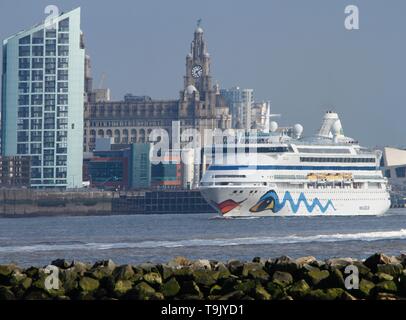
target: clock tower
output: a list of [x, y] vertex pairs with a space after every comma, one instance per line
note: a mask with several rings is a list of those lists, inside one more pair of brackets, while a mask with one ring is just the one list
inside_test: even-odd
[[229, 112], [224, 99], [220, 95], [218, 84], [213, 86], [210, 67], [210, 56], [208, 52], [205, 40], [203, 36], [204, 32], [200, 25], [201, 20], [199, 20], [196, 27], [193, 40], [190, 47], [190, 51], [186, 57], [186, 73], [184, 77], [184, 88], [180, 93], [180, 119], [183, 124], [182, 127], [193, 127], [201, 130], [207, 128], [213, 129], [218, 127], [223, 129], [231, 127], [231, 120]]

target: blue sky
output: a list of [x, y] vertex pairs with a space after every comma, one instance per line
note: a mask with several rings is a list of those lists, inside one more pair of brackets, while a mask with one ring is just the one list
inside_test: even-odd
[[[87, 53], [91, 56], [95, 87], [99, 84], [102, 72], [106, 74], [105, 84], [111, 88], [114, 99], [119, 99], [127, 92], [159, 98], [177, 98], [182, 87], [185, 68], [185, 57], [189, 49], [197, 19], [201, 18], [212, 61], [212, 77], [223, 87], [239, 86], [253, 88], [257, 100], [272, 100], [273, 113], [280, 113], [284, 116], [278, 121], [284, 125], [301, 123], [307, 135], [314, 133], [318, 128], [323, 114], [326, 110], [335, 110], [340, 114], [346, 134], [369, 146], [397, 145], [406, 146], [405, 106], [406, 98], [406, 2], [401, 0], [345, 0], [301, 0], [242, 1], [236, 0], [175, 0], [171, 1], [145, 0], [86, 1], [70, 0], [56, 1], [0, 0], [0, 39], [4, 38], [41, 21], [45, 18], [44, 9], [46, 5], [55, 4], [64, 12], [79, 6], [82, 10], [82, 29], [85, 34]], [[344, 8], [351, 4], [357, 5], [360, 11], [360, 30], [348, 31], [344, 28]]]

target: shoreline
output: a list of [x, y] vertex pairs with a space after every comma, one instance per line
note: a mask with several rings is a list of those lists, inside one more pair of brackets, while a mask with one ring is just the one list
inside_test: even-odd
[[348, 258], [335, 258], [319, 260], [311, 256], [294, 259], [285, 256], [271, 259], [254, 258], [251, 262], [235, 260], [224, 262], [209, 260], [189, 260], [183, 257], [177, 257], [164, 264], [146, 263], [130, 265], [117, 265], [111, 260], [100, 261], [93, 264], [59, 259], [52, 261], [50, 266], [22, 268], [15, 265], [0, 265], [0, 300], [163, 300], [359, 300], [406, 300], [406, 255], [390, 256], [381, 253], [377, 253], [364, 260]]

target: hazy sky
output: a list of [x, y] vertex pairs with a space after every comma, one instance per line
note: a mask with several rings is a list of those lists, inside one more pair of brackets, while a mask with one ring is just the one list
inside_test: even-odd
[[[362, 144], [373, 146], [391, 145], [406, 146], [406, 89], [406, 1], [402, 0], [345, 0], [275, 0], [271, 1], [201, 0], [90, 1], [68, 0], [59, 1], [25, 0], [0, 0], [0, 39], [4, 38], [41, 21], [45, 18], [44, 9], [47, 4], [55, 4], [64, 12], [79, 6], [82, 8], [82, 29], [85, 34], [87, 53], [91, 56], [95, 87], [99, 85], [102, 72], [107, 75], [105, 84], [112, 89], [113, 98], [119, 99], [127, 92], [159, 98], [177, 98], [182, 87], [185, 70], [185, 57], [189, 49], [197, 19], [202, 18], [202, 25], [212, 59], [212, 77], [223, 87], [239, 86], [253, 88], [257, 100], [271, 100], [273, 113], [280, 113], [284, 116], [278, 120], [283, 125], [302, 123], [306, 134], [311, 134], [318, 130], [323, 113], [327, 110], [335, 110], [340, 114], [346, 135], [359, 139]], [[351, 4], [357, 5], [360, 11], [360, 30], [349, 31], [344, 28], [345, 7]]]

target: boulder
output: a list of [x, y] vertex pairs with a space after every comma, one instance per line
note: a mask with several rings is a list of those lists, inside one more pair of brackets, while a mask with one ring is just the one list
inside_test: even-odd
[[244, 293], [241, 291], [237, 290], [224, 295], [218, 298], [220, 299], [217, 300], [240, 300], [243, 296], [244, 298]]
[[116, 264], [110, 259], [109, 260], [105, 260], [99, 261], [94, 264], [92, 268], [98, 268], [103, 267], [108, 269], [112, 271], [116, 268]]
[[296, 259], [295, 261], [298, 265], [302, 266], [306, 264], [310, 265], [312, 263], [317, 260], [314, 256], [304, 256], [306, 257], [301, 257]]
[[118, 280], [115, 284], [113, 289], [115, 294], [118, 296], [120, 296], [132, 289], [132, 281], [128, 280]]
[[382, 292], [378, 292], [376, 296], [376, 300], [400, 300], [400, 299], [397, 295], [389, 293]]
[[210, 270], [212, 269], [210, 261], [206, 259], [199, 259], [201, 260], [197, 260], [193, 262], [192, 261], [191, 268], [193, 270]]
[[359, 283], [359, 289], [356, 291], [361, 298], [365, 298], [369, 297], [373, 289], [374, 289], [375, 285], [374, 283], [370, 281], [365, 279], [361, 279], [361, 280]]
[[18, 268], [14, 265], [10, 264], [8, 265], [0, 265], [0, 285], [10, 285], [10, 278], [13, 272], [18, 270]]
[[264, 270], [264, 266], [260, 263], [245, 263], [243, 266], [242, 275], [243, 277], [247, 277], [261, 281], [268, 281], [269, 279], [269, 274]]
[[287, 272], [294, 276], [295, 277], [298, 273], [301, 267], [301, 265], [291, 258], [287, 256], [283, 256], [278, 258], [274, 261], [267, 261], [265, 265], [265, 269], [271, 276], [274, 272], [278, 271]]
[[222, 287], [220, 285], [216, 284], [212, 286], [209, 292], [209, 295], [213, 296], [217, 296], [221, 295], [221, 294], [223, 291]]
[[252, 262], [256, 263], [260, 263], [264, 265], [266, 261], [267, 260], [265, 260], [260, 257], [254, 257], [252, 260]]
[[143, 280], [150, 285], [154, 287], [155, 286], [160, 286], [162, 283], [162, 278], [160, 274], [155, 272], [151, 272], [143, 275]]
[[199, 287], [196, 283], [195, 281], [189, 280], [187, 281], [182, 282], [184, 283], [180, 283], [181, 289], [181, 293], [183, 294], [187, 294], [197, 296], [202, 296], [202, 294]]
[[133, 267], [135, 273], [145, 273], [154, 272], [158, 273], [159, 271], [159, 265], [154, 264], [149, 262], [145, 263], [143, 263], [137, 266], [138, 267]]
[[15, 300], [16, 298], [13, 292], [8, 288], [4, 286], [0, 286], [0, 301], [5, 300]]
[[374, 278], [375, 282], [390, 281], [391, 281], [395, 278], [394, 277], [388, 274], [381, 272], [379, 272], [375, 274]]
[[61, 269], [66, 269], [72, 266], [72, 262], [70, 262], [64, 259], [56, 259], [51, 262], [51, 265], [55, 266]]
[[391, 276], [396, 277], [400, 276], [402, 274], [403, 270], [403, 265], [399, 263], [398, 264], [394, 264], [390, 263], [391, 264], [377, 264], [376, 268], [376, 272], [380, 272], [391, 275]]
[[375, 287], [376, 292], [397, 293], [397, 287], [395, 282], [393, 281], [387, 280], [385, 281], [379, 282]]
[[121, 280], [130, 280], [134, 278], [135, 273], [131, 265], [121, 265], [123, 266], [116, 267], [113, 272], [112, 274], [114, 278], [116, 281]]
[[223, 280], [229, 278], [231, 275], [231, 273], [227, 267], [222, 263], [217, 263], [214, 269], [214, 270], [218, 272], [218, 278], [219, 280]]
[[341, 300], [347, 300], [351, 301], [356, 300], [358, 299], [349, 293], [350, 292], [344, 291], [341, 296], [340, 299]]
[[283, 287], [285, 287], [293, 283], [293, 278], [291, 274], [287, 272], [277, 271], [273, 273], [272, 280], [272, 281], [282, 286]]
[[219, 271], [214, 271], [202, 269], [201, 269], [193, 271], [193, 275], [194, 279], [197, 284], [200, 285], [207, 287], [210, 287], [215, 284], [217, 280], [219, 275]]
[[164, 264], [161, 264], [157, 266], [160, 274], [161, 274], [162, 278], [164, 281], [168, 279], [173, 276], [174, 272], [173, 272], [172, 268]]
[[167, 265], [172, 268], [181, 268], [186, 266], [190, 266], [192, 263], [191, 261], [186, 258], [181, 256], [178, 256], [169, 261]]
[[371, 270], [360, 261], [354, 261], [353, 264], [355, 266], [358, 268], [359, 275], [364, 276], [371, 272]]
[[161, 288], [161, 292], [164, 296], [166, 298], [171, 298], [177, 295], [179, 292], [181, 288], [178, 282], [175, 278], [170, 278], [168, 281], [163, 284]]
[[329, 271], [325, 270], [321, 270], [317, 268], [312, 270], [307, 273], [307, 277], [312, 285], [316, 286], [320, 284], [323, 280], [328, 278], [330, 274]]
[[100, 285], [98, 280], [88, 277], [84, 277], [80, 279], [79, 284], [79, 288], [83, 291], [87, 292], [91, 292], [97, 289], [99, 286]]
[[345, 289], [345, 282], [344, 277], [342, 273], [339, 269], [333, 268], [330, 273], [328, 277], [324, 280], [322, 282], [323, 287], [328, 288], [340, 288]]
[[328, 259], [325, 261], [326, 265], [329, 269], [329, 270], [336, 269], [342, 270], [347, 266], [353, 264], [354, 260], [355, 259], [349, 258], [331, 258], [333, 259]]
[[273, 282], [269, 282], [267, 285], [267, 290], [271, 295], [273, 299], [281, 299], [285, 297], [286, 295], [286, 291], [284, 287], [277, 283]]
[[368, 268], [372, 270], [372, 272], [376, 272], [377, 270], [377, 265], [380, 264], [389, 264], [394, 260], [390, 257], [382, 253], [375, 253], [375, 254], [369, 257], [364, 261], [364, 265], [368, 267]]
[[179, 281], [189, 280], [193, 280], [193, 272], [190, 267], [183, 267], [181, 268], [173, 269], [173, 276]]
[[255, 299], [260, 300], [271, 300], [272, 297], [271, 296], [262, 285], [258, 284], [257, 284], [255, 288], [254, 287], [253, 295]]
[[256, 281], [250, 279], [246, 279], [242, 281], [238, 281], [236, 285], [234, 285], [233, 289], [237, 291], [241, 291], [245, 293], [246, 294], [250, 294], [255, 288], [257, 284]]
[[238, 260], [232, 260], [228, 262], [227, 266], [230, 273], [237, 276], [241, 276], [243, 272], [244, 266], [244, 264]]
[[32, 283], [32, 279], [27, 277], [24, 279], [19, 283], [19, 287], [21, 287], [21, 289], [25, 291], [26, 290], [30, 287]]
[[7, 264], [9, 265], [0, 265], [0, 277], [7, 277], [12, 274], [11, 273], [17, 269], [18, 269], [16, 265], [12, 264]]
[[305, 296], [305, 299], [310, 300], [337, 300], [341, 298], [345, 291], [343, 289], [339, 288], [332, 288], [324, 290], [320, 289], [312, 290], [308, 291]]
[[34, 290], [29, 290], [27, 291], [25, 297], [24, 295], [24, 300], [49, 300], [51, 299], [49, 295], [44, 291], [43, 290], [33, 289]]
[[307, 293], [309, 290], [310, 292], [310, 287], [304, 279], [301, 279], [293, 284], [288, 290], [288, 293], [293, 297], [296, 299], [303, 299]]
[[142, 300], [153, 300], [157, 298], [156, 293], [156, 292], [150, 285], [145, 282], [140, 282], [134, 287], [134, 291], [135, 289], [137, 299]]

